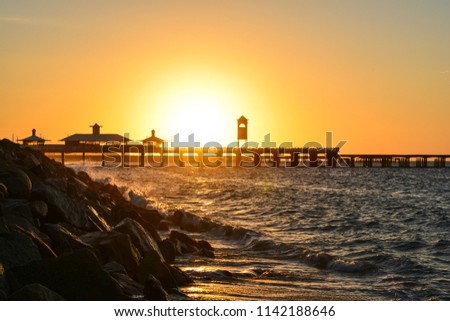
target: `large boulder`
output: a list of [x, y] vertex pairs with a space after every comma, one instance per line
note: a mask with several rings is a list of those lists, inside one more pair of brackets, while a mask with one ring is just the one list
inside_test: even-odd
[[131, 278], [126, 274], [122, 273], [111, 273], [111, 276], [116, 280], [120, 287], [122, 291], [126, 296], [134, 299], [138, 299], [142, 298], [144, 289], [144, 286]]
[[160, 282], [153, 275], [149, 274], [146, 278], [143, 293], [144, 291], [144, 298], [148, 300], [155, 301], [167, 301], [168, 299], [168, 294], [163, 288]]
[[125, 267], [130, 276], [135, 277], [138, 272], [138, 268], [141, 256], [139, 252], [132, 243], [129, 235], [114, 231], [109, 232], [94, 232], [82, 235], [80, 239], [84, 242], [94, 247], [99, 258], [103, 263], [107, 263], [111, 261], [116, 261]]
[[6, 270], [10, 268], [26, 264], [32, 261], [39, 260], [42, 258], [37, 247], [30, 238], [19, 232], [15, 231], [5, 231], [0, 233], [0, 261], [5, 269]]
[[158, 227], [159, 223], [163, 218], [162, 214], [158, 210], [154, 209], [146, 209], [137, 207], [127, 202], [123, 199], [119, 199], [116, 204], [111, 210], [111, 214], [113, 222], [118, 223], [125, 218], [130, 218], [138, 222], [148, 231], [150, 226], [154, 228]]
[[48, 208], [47, 204], [43, 201], [38, 200], [36, 201], [32, 201], [29, 203], [29, 207], [34, 218], [39, 219], [37, 220], [45, 219], [48, 213]]
[[164, 258], [159, 248], [157, 241], [154, 240], [152, 236], [148, 234], [141, 224], [130, 218], [126, 218], [115, 226], [114, 230], [119, 232], [130, 236], [133, 243], [142, 255], [144, 255], [151, 251], [155, 251], [159, 254], [161, 259], [164, 260]]
[[92, 246], [84, 242], [76, 235], [60, 224], [45, 224], [40, 228], [50, 237], [51, 241], [52, 247], [57, 254], [69, 253], [82, 248], [92, 248]]
[[3, 201], [1, 205], [5, 224], [11, 230], [19, 231], [29, 237], [35, 244], [38, 248], [43, 258], [53, 257], [57, 257], [50, 246], [50, 238], [39, 230], [35, 225], [35, 220], [32, 215], [32, 211], [30, 207], [30, 203], [26, 200], [21, 200], [9, 199]]
[[7, 270], [6, 274], [9, 283], [14, 292], [29, 284], [38, 283], [59, 294], [67, 300], [122, 300], [126, 299], [119, 286], [115, 280], [103, 269], [94, 253], [87, 249], [83, 249], [71, 253], [67, 255], [63, 255], [55, 259], [48, 259], [31, 262], [23, 266], [18, 266]]
[[63, 301], [64, 299], [62, 296], [55, 292], [42, 285], [37, 283], [33, 283], [25, 286], [12, 294], [8, 299], [11, 301]]
[[169, 218], [174, 224], [184, 230], [191, 232], [204, 232], [210, 230], [216, 226], [216, 224], [207, 219], [199, 217], [191, 213], [187, 212], [183, 210], [176, 210]]
[[175, 245], [168, 239], [164, 239], [158, 244], [161, 252], [164, 258], [165, 262], [170, 263], [168, 264], [173, 264], [175, 261], [176, 256], [180, 254], [175, 247]]
[[28, 198], [30, 194], [32, 188], [32, 184], [30, 179], [26, 173], [17, 167], [13, 167], [7, 164], [1, 163], [0, 166], [0, 182], [6, 186], [10, 198]]
[[139, 273], [138, 278], [140, 282], [145, 282], [149, 274], [150, 274], [157, 278], [161, 282], [162, 286], [166, 289], [176, 288], [178, 285], [171, 273], [169, 265], [164, 262], [160, 259], [160, 255], [155, 251], [151, 251], [144, 256], [139, 267]]
[[100, 216], [94, 208], [83, 203], [71, 199], [68, 195], [49, 185], [41, 182], [41, 183], [35, 185], [32, 194], [32, 198], [35, 199], [44, 201], [48, 206], [48, 210], [47, 220], [50, 222], [66, 222], [78, 228], [88, 231], [105, 231], [110, 230], [108, 223]]
[[208, 241], [202, 240], [197, 241], [193, 239], [189, 236], [184, 233], [174, 230], [172, 230], [170, 234], [169, 239], [174, 245], [176, 250], [182, 253], [193, 253], [199, 256], [211, 258], [215, 258], [213, 247], [212, 247]]

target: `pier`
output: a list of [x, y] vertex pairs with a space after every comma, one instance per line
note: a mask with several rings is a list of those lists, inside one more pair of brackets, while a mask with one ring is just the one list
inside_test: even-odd
[[363, 167], [393, 167], [408, 168], [412, 167], [419, 168], [425, 168], [429, 167], [438, 168], [442, 168], [447, 167], [447, 159], [450, 159], [450, 154], [398, 154], [340, 154], [339, 156], [340, 160], [350, 167], [355, 167], [359, 164]]
[[[105, 134], [100, 132], [101, 125], [93, 124], [91, 133], [73, 134], [61, 140], [65, 144], [45, 144], [46, 140], [36, 135], [36, 130], [32, 129], [32, 136], [23, 139], [23, 144], [59, 160], [64, 164], [67, 155], [77, 155], [85, 163], [87, 155], [99, 160], [102, 166], [121, 167], [140, 166], [161, 167], [174, 166], [183, 167], [187, 165], [194, 167], [300, 167], [374, 167], [425, 168], [429, 167], [438, 168], [447, 168], [447, 159], [450, 159], [450, 154], [441, 155], [437, 154], [341, 154], [339, 148], [335, 147], [318, 148], [314, 147], [303, 148], [289, 147], [269, 147], [259, 147], [258, 143], [248, 142], [248, 119], [242, 116], [237, 120], [237, 141], [226, 148], [217, 143], [209, 143], [202, 147], [197, 147], [200, 143], [192, 141], [180, 143], [176, 140], [171, 143], [155, 135], [155, 130], [151, 130], [151, 136], [139, 141], [131, 141], [128, 137], [115, 134]], [[272, 146], [266, 142], [263, 146]]]
[[116, 144], [82, 144], [74, 146], [58, 144], [37, 145], [29, 147], [59, 159], [64, 164], [67, 155], [76, 155], [84, 162], [88, 154], [100, 159], [103, 166], [115, 164], [119, 166], [140, 166], [165, 167], [171, 165], [182, 167], [188, 165], [196, 167], [217, 167], [221, 166], [236, 167], [341, 167], [376, 167], [425, 168], [442, 168], [447, 167], [447, 160], [450, 160], [450, 155], [426, 154], [340, 154], [338, 148], [267, 148], [233, 147], [222, 148], [214, 147], [199, 147], [193, 148], [181, 147], [177, 148], [171, 147], [158, 147], [141, 144]]

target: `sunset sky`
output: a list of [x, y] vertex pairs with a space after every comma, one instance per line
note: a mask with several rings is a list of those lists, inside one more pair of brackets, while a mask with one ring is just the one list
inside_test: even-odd
[[29, 137], [32, 128], [54, 143], [69, 134], [91, 132], [89, 126], [97, 122], [103, 126], [102, 131], [110, 133], [130, 133], [132, 139], [145, 139], [154, 127], [158, 137], [169, 139], [179, 132], [182, 139], [192, 132], [204, 142], [212, 140], [228, 143], [236, 139], [236, 119], [242, 115], [249, 117], [249, 139], [260, 143], [268, 132], [277, 143], [291, 141], [298, 147], [309, 141], [325, 142], [325, 132], [332, 130], [335, 142], [349, 140], [342, 151], [364, 153], [450, 153], [450, 1], [337, 0], [323, 1], [282, 0], [194, 1], [81, 0], [77, 1], [52, 0], [40, 1], [0, 0], [0, 137]]

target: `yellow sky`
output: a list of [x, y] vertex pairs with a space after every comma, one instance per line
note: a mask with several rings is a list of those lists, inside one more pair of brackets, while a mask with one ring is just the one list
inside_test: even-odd
[[158, 136], [169, 139], [179, 132], [182, 138], [193, 132], [204, 142], [218, 139], [223, 145], [236, 139], [236, 118], [242, 115], [249, 117], [249, 139], [260, 143], [268, 132], [277, 143], [291, 141], [298, 147], [312, 140], [325, 144], [325, 132], [331, 131], [335, 142], [348, 139], [344, 152], [403, 153], [450, 153], [450, 117], [450, 1], [293, 1], [113, 1], [7, 1], [0, 2], [0, 137], [27, 137], [32, 129], [55, 142], [69, 134], [91, 132], [89, 126], [96, 122], [103, 125], [102, 132], [128, 134], [136, 140], [146, 138], [154, 127]]

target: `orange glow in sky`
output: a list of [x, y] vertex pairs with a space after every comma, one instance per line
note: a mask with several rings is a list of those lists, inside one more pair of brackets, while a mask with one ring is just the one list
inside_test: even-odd
[[89, 124], [103, 124], [102, 131], [110, 133], [129, 133], [134, 140], [145, 139], [154, 128], [158, 136], [169, 140], [179, 132], [182, 138], [193, 132], [203, 142], [214, 140], [226, 144], [236, 139], [236, 118], [245, 115], [249, 120], [249, 139], [260, 143], [268, 132], [277, 143], [291, 141], [298, 147], [309, 141], [325, 142], [325, 132], [332, 131], [335, 141], [346, 140], [345, 153], [450, 153], [450, 18], [450, 1], [336, 1], [251, 0], [229, 1], [65, 1], [23, 1], [5, 0], [0, 3], [0, 137], [29, 137], [32, 128], [54, 144], [69, 134], [90, 132]]

